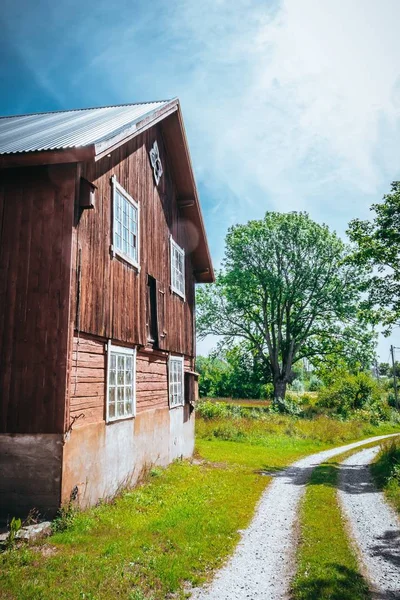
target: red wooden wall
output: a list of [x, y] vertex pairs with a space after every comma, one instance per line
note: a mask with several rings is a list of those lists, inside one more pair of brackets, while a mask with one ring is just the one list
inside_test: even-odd
[[[75, 320], [76, 308], [76, 272], [78, 249], [81, 249], [81, 290], [80, 331], [107, 339], [145, 346], [147, 342], [146, 314], [147, 273], [155, 277], [159, 284], [158, 302], [162, 304], [164, 323], [159, 324], [166, 333], [163, 349], [190, 356], [194, 354], [193, 332], [194, 280], [190, 254], [191, 241], [183, 220], [179, 214], [175, 188], [171, 176], [161, 134], [155, 126], [114, 151], [110, 156], [84, 166], [82, 175], [97, 186], [95, 209], [84, 211], [74, 232], [72, 309], [71, 314]], [[140, 273], [133, 267], [117, 257], [111, 259], [110, 248], [112, 241], [112, 188], [110, 180], [113, 174], [124, 188], [140, 204]], [[169, 236], [171, 232], [178, 244], [186, 249], [186, 302], [170, 291], [170, 277]], [[149, 149], [157, 138], [164, 169], [164, 173], [157, 187], [155, 183], [149, 157]]]
[[46, 167], [11, 169], [0, 170], [0, 432], [39, 433], [62, 432], [64, 425], [68, 331], [68, 319], [70, 300], [71, 245], [76, 165], [59, 165]]

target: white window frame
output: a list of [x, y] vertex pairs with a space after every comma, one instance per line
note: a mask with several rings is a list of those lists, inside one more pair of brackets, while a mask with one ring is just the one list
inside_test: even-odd
[[[113, 240], [112, 247], [112, 252], [113, 256], [117, 255], [140, 271], [140, 207], [139, 203], [135, 201], [125, 189], [119, 184], [115, 175], [111, 176], [113, 204], [112, 227], [112, 236]], [[116, 204], [117, 192], [128, 202], [130, 203], [137, 212], [137, 231], [136, 235], [137, 243], [137, 262], [117, 247], [116, 242]]]
[[[180, 296], [185, 301], [185, 289], [186, 285], [185, 274], [185, 252], [183, 248], [182, 248], [176, 243], [171, 234], [170, 239], [170, 267], [171, 287], [171, 291], [175, 293]], [[174, 250], [179, 253], [182, 257], [183, 273], [182, 271], [183, 283], [183, 290], [180, 290], [174, 283], [174, 262], [173, 260]]]
[[[172, 409], [184, 405], [185, 399], [184, 376], [184, 358], [180, 356], [176, 356], [170, 355], [168, 362], [168, 389], [169, 405], [170, 409]], [[171, 398], [174, 394], [173, 388], [174, 384], [180, 382], [174, 382], [172, 378], [172, 367], [171, 363], [174, 362], [180, 364], [180, 371], [182, 379], [181, 384], [181, 398], [177, 402], [173, 402]]]
[[[107, 349], [107, 372], [106, 395], [106, 422], [110, 422], [133, 418], [136, 416], [136, 357], [137, 353], [136, 348], [130, 348], [114, 345], [108, 340]], [[118, 389], [117, 377], [118, 373], [118, 355], [125, 356], [132, 356], [132, 409], [130, 413], [125, 413], [124, 409], [124, 415], [117, 415], [115, 410], [114, 416], [110, 416], [109, 412], [110, 402], [110, 378], [111, 356], [113, 353], [117, 355], [117, 364], [115, 389]], [[127, 387], [125, 383], [125, 374], [124, 376], [124, 385], [118, 387]], [[124, 396], [124, 408], [125, 410], [126, 399]], [[117, 406], [117, 396], [115, 399], [115, 406]]]

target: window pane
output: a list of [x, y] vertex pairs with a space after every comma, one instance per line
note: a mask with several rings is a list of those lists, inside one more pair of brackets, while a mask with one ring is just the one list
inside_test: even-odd
[[109, 418], [114, 418], [115, 416], [115, 403], [110, 403], [109, 406]]

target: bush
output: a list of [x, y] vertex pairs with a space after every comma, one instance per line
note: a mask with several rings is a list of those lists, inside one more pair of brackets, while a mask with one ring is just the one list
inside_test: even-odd
[[274, 387], [272, 383], [266, 383], [268, 384], [263, 384], [261, 387], [261, 398], [266, 399], [271, 399], [272, 401], [274, 394]]
[[312, 375], [310, 378], [309, 387], [309, 391], [314, 392], [314, 391], [318, 391], [323, 387], [323, 383], [321, 379], [319, 379], [316, 375]]
[[291, 385], [291, 389], [292, 391], [301, 393], [304, 392], [304, 386], [301, 380], [299, 379], [295, 379]]
[[345, 374], [334, 382], [331, 386], [322, 390], [319, 394], [319, 405], [332, 410], [343, 417], [346, 418], [356, 411], [362, 411], [358, 414], [364, 419], [368, 414], [372, 422], [383, 420], [387, 420], [389, 416], [388, 406], [382, 398], [381, 390], [378, 384], [369, 374], [361, 372], [356, 375], [350, 374]]
[[289, 392], [287, 392], [284, 399], [280, 399], [277, 403], [272, 405], [270, 410], [273, 412], [277, 412], [283, 414], [298, 416], [302, 413], [302, 411], [298, 397], [297, 397]]
[[211, 419], [220, 418], [228, 415], [229, 412], [227, 404], [216, 402], [212, 402], [207, 400], [198, 403], [196, 407], [196, 411], [199, 415], [205, 419]]

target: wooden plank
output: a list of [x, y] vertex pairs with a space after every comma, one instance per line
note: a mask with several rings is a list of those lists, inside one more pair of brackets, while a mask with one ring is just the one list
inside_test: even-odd
[[78, 381], [75, 386], [74, 380], [71, 384], [71, 402], [73, 397], [79, 397], [104, 396], [105, 392], [105, 387], [104, 383], [93, 382], [89, 383], [82, 383]]

